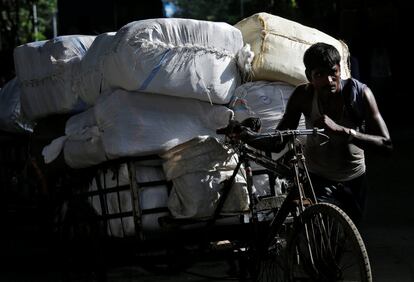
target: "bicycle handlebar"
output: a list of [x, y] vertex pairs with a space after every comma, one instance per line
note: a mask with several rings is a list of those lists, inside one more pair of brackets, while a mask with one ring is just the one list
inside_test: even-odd
[[329, 137], [323, 133], [325, 129], [320, 129], [316, 128], [312, 129], [281, 130], [278, 130], [273, 133], [258, 133], [243, 125], [236, 121], [231, 121], [225, 128], [216, 129], [216, 133], [225, 135], [233, 141], [241, 141], [257, 149], [266, 151], [277, 152], [281, 151], [284, 147], [287, 141], [294, 142], [296, 136], [305, 135], [319, 135], [324, 136], [328, 141]]
[[283, 130], [277, 131], [276, 135], [289, 136], [311, 135], [321, 135], [325, 136], [325, 134], [323, 134], [324, 130], [325, 129], [321, 129], [314, 127], [316, 128], [310, 129], [305, 129], [287, 130]]
[[[257, 138], [264, 137], [269, 137], [282, 138], [291, 136], [312, 135], [316, 136], [317, 135], [321, 135], [327, 137], [324, 133], [324, 129], [314, 128], [312, 129], [307, 129], [285, 130], [278, 130], [273, 133], [253, 133]], [[217, 134], [226, 135], [228, 136], [233, 134], [237, 135], [242, 133], [242, 132], [247, 130], [250, 131], [248, 128], [235, 121], [231, 121], [226, 127], [215, 130]]]

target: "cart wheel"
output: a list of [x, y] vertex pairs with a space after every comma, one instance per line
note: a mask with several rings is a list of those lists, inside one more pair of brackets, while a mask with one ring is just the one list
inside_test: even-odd
[[102, 222], [96, 220], [96, 216], [95, 212], [90, 205], [86, 202], [75, 199], [66, 201], [57, 208], [56, 212], [54, 236], [54, 248], [55, 256], [61, 260], [65, 271], [77, 273], [85, 273], [96, 276], [98, 281], [105, 281], [107, 265], [107, 256], [105, 244], [107, 239], [104, 235], [104, 228]]
[[372, 278], [369, 259], [366, 249], [360, 234], [352, 221], [341, 209], [334, 205], [326, 203], [320, 203], [311, 206], [304, 211], [296, 223], [294, 231], [288, 243], [287, 254], [288, 271], [286, 273], [287, 281], [318, 281], [322, 282], [343, 281], [353, 281], [372, 282]]

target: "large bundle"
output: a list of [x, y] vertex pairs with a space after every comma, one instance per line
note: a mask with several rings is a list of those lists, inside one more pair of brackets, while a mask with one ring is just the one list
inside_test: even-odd
[[18, 133], [33, 132], [33, 125], [23, 114], [21, 110], [20, 98], [21, 94], [21, 90], [16, 78], [12, 78], [4, 87], [0, 89], [0, 129], [9, 132]]
[[348, 60], [349, 54], [347, 46], [342, 42], [320, 31], [280, 17], [265, 13], [257, 13], [237, 23], [235, 26], [241, 30], [245, 42], [250, 44], [255, 56], [252, 64], [254, 80], [284, 81], [293, 85], [297, 85], [306, 82], [305, 69], [303, 62], [303, 56], [305, 51], [313, 44], [319, 42], [324, 42], [332, 45], [336, 47], [340, 53], [342, 58], [341, 65], [341, 74], [342, 78], [346, 78], [350, 77], [350, 72], [348, 66]]
[[[113, 170], [100, 171], [99, 176], [102, 190], [99, 190], [95, 178], [92, 182], [89, 188], [89, 192], [100, 192], [89, 198], [90, 202], [98, 215], [109, 215], [110, 217], [107, 222], [107, 234], [112, 237], [127, 237], [136, 235], [136, 227], [141, 228], [143, 232], [156, 232], [161, 231], [158, 222], [159, 217], [168, 215], [167, 203], [168, 199], [168, 189], [166, 183], [161, 184], [165, 179], [161, 164], [150, 166], [136, 161], [134, 164], [137, 184], [141, 186], [138, 192], [140, 210], [143, 214], [141, 220], [142, 226], [136, 226], [133, 215], [133, 201], [127, 165], [125, 164], [120, 165], [119, 169]], [[131, 215], [126, 216], [127, 213], [131, 213]]]
[[62, 36], [46, 41], [32, 42], [16, 47], [14, 51], [14, 58], [17, 77], [21, 84], [22, 90], [21, 102], [24, 113], [31, 119], [37, 119], [52, 114], [65, 113], [82, 110], [86, 107], [79, 98], [77, 93], [73, 91], [72, 84], [72, 80], [75, 72], [74, 67], [84, 55], [96, 36]]
[[149, 93], [133, 93], [121, 90], [117, 90], [95, 105], [95, 113], [98, 126], [102, 134], [103, 143], [107, 157], [113, 159], [125, 156], [139, 156], [149, 154], [158, 154], [200, 135], [215, 135], [215, 130], [226, 125], [234, 112], [224, 106], [214, 105], [200, 101], [163, 95], [153, 95]]
[[273, 132], [283, 116], [289, 98], [294, 90], [293, 86], [283, 82], [256, 81], [243, 84], [237, 88], [230, 104], [230, 108], [234, 111], [235, 119], [242, 122], [244, 119], [252, 116], [260, 118], [262, 123], [261, 132]]
[[[212, 216], [220, 198], [223, 186], [223, 181], [230, 178], [237, 163], [236, 156], [229, 150], [225, 148], [215, 138], [206, 136], [200, 136], [173, 148], [161, 156], [165, 161], [163, 165], [167, 180], [172, 180], [173, 185], [168, 202], [168, 207], [173, 216], [179, 218], [203, 218]], [[239, 173], [236, 178], [223, 208], [223, 213], [239, 213], [248, 210], [249, 201], [245, 178]]]
[[[261, 133], [274, 133], [277, 125], [281, 121], [287, 105], [288, 100], [294, 90], [294, 86], [283, 82], [255, 81], [243, 84], [237, 88], [230, 104], [230, 108], [234, 111], [235, 120], [242, 121], [249, 117], [259, 117], [261, 121]], [[259, 171], [266, 170], [262, 167], [252, 162], [253, 171], [256, 171], [253, 177], [254, 186], [256, 190], [256, 195], [269, 195], [270, 191], [269, 180], [267, 173], [259, 174], [255, 174]], [[276, 178], [274, 185], [276, 193], [280, 195], [281, 183], [285, 180]], [[286, 149], [278, 153], [272, 153], [272, 159], [279, 159], [286, 151]], [[299, 128], [305, 128], [305, 122], [303, 114], [299, 121]]]
[[[240, 81], [235, 55], [243, 46], [243, 40], [240, 31], [229, 24], [187, 19], [173, 19], [152, 19], [133, 22], [123, 27], [116, 33], [110, 53], [105, 59], [104, 66], [104, 76], [109, 82], [110, 86], [122, 88], [126, 90], [156, 93], [195, 99], [220, 104], [228, 103], [234, 90], [239, 85]], [[90, 97], [85, 100], [93, 101], [95, 97]]]
[[67, 122], [64, 149], [65, 160], [69, 166], [76, 168], [86, 167], [103, 162], [108, 159], [115, 159], [130, 156], [139, 156], [162, 153], [199, 135], [208, 135], [215, 136], [215, 129], [226, 126], [233, 113], [229, 108], [219, 105], [212, 105], [206, 102], [189, 99], [146, 93], [129, 92], [121, 90], [117, 90], [108, 95], [103, 95], [96, 105], [86, 112], [74, 116]]
[[101, 132], [96, 122], [95, 114], [93, 107], [84, 112], [71, 117], [66, 124], [65, 132], [66, 136], [64, 136], [61, 144], [57, 144], [58, 148], [53, 151], [57, 152], [53, 155], [59, 154], [63, 147], [65, 161], [70, 167], [79, 168], [87, 167], [105, 162], [107, 159], [102, 139]]
[[[105, 92], [109, 89], [109, 87], [103, 73], [105, 58], [111, 54], [111, 47], [113, 43], [115, 32], [109, 32], [98, 35], [80, 62], [76, 67], [77, 69], [74, 75], [73, 87], [76, 92], [83, 101], [90, 105], [95, 104], [96, 100], [100, 93]], [[132, 60], [129, 64], [133, 63]]]

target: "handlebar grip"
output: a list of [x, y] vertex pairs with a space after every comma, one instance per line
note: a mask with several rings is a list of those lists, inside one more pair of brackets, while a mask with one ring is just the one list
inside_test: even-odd
[[219, 134], [223, 135], [227, 133], [228, 129], [227, 127], [223, 127], [225, 128], [220, 128], [216, 130], [216, 133]]
[[216, 132], [218, 134], [222, 134], [227, 135], [231, 133], [240, 134], [243, 130], [244, 127], [240, 124], [240, 122], [232, 120], [226, 127], [217, 129]]

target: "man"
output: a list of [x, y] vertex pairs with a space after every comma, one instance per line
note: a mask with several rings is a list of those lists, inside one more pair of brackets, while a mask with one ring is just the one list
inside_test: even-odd
[[355, 79], [341, 80], [340, 75], [340, 55], [337, 49], [331, 45], [323, 43], [316, 43], [305, 52], [303, 60], [306, 68], [305, 73], [309, 83], [297, 86], [288, 102], [285, 113], [277, 128], [278, 130], [293, 129], [297, 128], [300, 117], [304, 115], [307, 128], [324, 128], [330, 141], [321, 146], [322, 141], [316, 137], [308, 137], [305, 146], [305, 156], [317, 197], [322, 201], [332, 202], [339, 206], [357, 223], [361, 220], [364, 208], [367, 186], [365, 171], [365, 165], [364, 150], [371, 148], [383, 152], [392, 151], [392, 144], [387, 127], [379, 111], [374, 95], [368, 87]]

